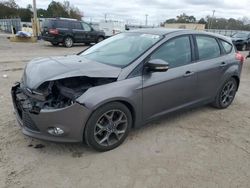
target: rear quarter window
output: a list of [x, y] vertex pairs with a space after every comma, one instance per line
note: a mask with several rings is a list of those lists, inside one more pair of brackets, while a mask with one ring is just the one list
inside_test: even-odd
[[229, 43], [225, 41], [220, 39], [220, 41], [224, 49], [226, 54], [232, 53], [231, 52], [233, 48], [233, 46]]
[[54, 26], [54, 21], [52, 20], [47, 19], [42, 22], [42, 27], [51, 28]]

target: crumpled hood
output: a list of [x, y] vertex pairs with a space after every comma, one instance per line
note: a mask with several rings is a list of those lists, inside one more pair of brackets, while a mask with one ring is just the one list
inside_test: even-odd
[[78, 55], [72, 55], [68, 56], [62, 56], [43, 58], [37, 58], [31, 61], [26, 65], [23, 76], [23, 81], [26, 87], [33, 89], [37, 89], [43, 82], [61, 79], [71, 77], [81, 76], [92, 77], [100, 77], [117, 78], [121, 72], [121, 68], [111, 66], [96, 62], [88, 60], [85, 58]]

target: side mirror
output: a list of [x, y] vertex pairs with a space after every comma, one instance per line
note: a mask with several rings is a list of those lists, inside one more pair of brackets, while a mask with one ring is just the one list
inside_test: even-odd
[[159, 59], [151, 59], [153, 60], [149, 60], [146, 65], [148, 71], [151, 72], [166, 72], [169, 68], [169, 64], [163, 60]]

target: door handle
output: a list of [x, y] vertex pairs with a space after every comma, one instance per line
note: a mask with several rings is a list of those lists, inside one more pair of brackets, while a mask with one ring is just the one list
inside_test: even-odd
[[194, 74], [195, 72], [190, 71], [186, 71], [184, 75], [182, 76], [187, 77], [188, 77]]
[[225, 62], [221, 62], [220, 67], [225, 67], [227, 64]]

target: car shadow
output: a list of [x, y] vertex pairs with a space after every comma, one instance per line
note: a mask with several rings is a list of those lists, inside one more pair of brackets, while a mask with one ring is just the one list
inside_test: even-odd
[[[27, 146], [36, 150], [40, 150], [42, 152], [46, 152], [47, 154], [54, 155], [70, 155], [74, 158], [78, 158], [95, 154], [99, 153], [101, 153], [94, 150], [87, 146], [86, 142], [80, 143], [59, 143], [47, 141], [42, 141], [40, 140], [27, 137], [28, 141], [28, 142]], [[139, 134], [143, 135], [144, 134], [149, 131], [153, 129], [156, 129], [160, 127], [171, 126], [175, 125], [175, 121], [181, 118], [179, 117], [184, 118], [188, 116], [194, 116], [201, 111], [214, 111], [218, 110], [211, 107], [212, 106], [206, 105], [208, 106], [196, 107], [195, 107], [191, 109], [182, 110], [171, 113], [160, 118], [156, 120], [139, 127], [140, 128], [135, 128], [131, 130], [131, 135], [130, 133], [127, 139], [128, 140], [133, 140], [133, 136], [134, 137]]]

